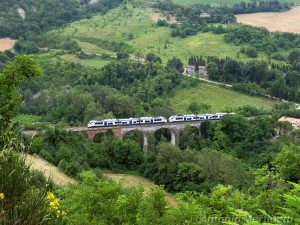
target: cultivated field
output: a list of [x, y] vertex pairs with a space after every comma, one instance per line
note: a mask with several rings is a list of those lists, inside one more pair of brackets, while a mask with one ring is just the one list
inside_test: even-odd
[[16, 40], [11, 39], [7, 38], [4, 38], [0, 39], [0, 52], [2, 52], [6, 50], [12, 49], [16, 41]]
[[261, 27], [265, 27], [271, 31], [278, 31], [287, 32], [300, 33], [300, 7], [296, 7], [287, 12], [271, 13], [265, 13], [245, 14], [237, 15], [238, 22], [245, 24], [257, 26]]
[[270, 100], [265, 98], [248, 96], [224, 87], [214, 85], [205, 83], [199, 83], [196, 87], [190, 88], [186, 88], [178, 90], [175, 94], [170, 100], [173, 107], [177, 113], [186, 114], [188, 106], [193, 102], [199, 103], [203, 103], [207, 104], [211, 106], [211, 112], [219, 112], [224, 111], [225, 108], [237, 107], [247, 105], [255, 106], [259, 108], [269, 109], [278, 102]]

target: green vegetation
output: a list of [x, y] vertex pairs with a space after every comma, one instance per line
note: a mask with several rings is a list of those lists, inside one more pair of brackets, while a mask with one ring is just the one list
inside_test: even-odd
[[[113, 54], [108, 46], [95, 44], [97, 40], [102, 41], [104, 40], [127, 44], [134, 49], [133, 55], [137, 55], [144, 56], [150, 52], [154, 53], [162, 58], [164, 62], [173, 57], [178, 57], [185, 62], [192, 55], [214, 56], [229, 57], [238, 59], [243, 61], [250, 59], [244, 54], [240, 54], [240, 47], [224, 42], [224, 35], [217, 35], [210, 32], [206, 33], [198, 33], [197, 35], [183, 39], [170, 37], [172, 29], [168, 27], [156, 27], [155, 23], [151, 18], [152, 11], [146, 9], [130, 7], [126, 9], [119, 7], [103, 15], [95, 16], [88, 20], [83, 20], [72, 23], [62, 30], [53, 31], [49, 33], [49, 36], [62, 34], [67, 37], [74, 37], [83, 51], [101, 54], [102, 53]], [[258, 57], [267, 57], [262, 54]], [[89, 37], [95, 39], [89, 41]], [[81, 41], [85, 39], [87, 41]]]
[[[241, 2], [241, 0], [173, 0], [174, 3], [184, 5], [202, 4], [219, 5], [231, 5], [236, 4]], [[299, 3], [299, 0], [282, 0], [285, 2], [295, 3]], [[250, 2], [250, 0], [246, 0], [243, 2]]]
[[97, 68], [101, 68], [111, 62], [109, 60], [105, 60], [98, 58], [100, 59], [81, 59], [75, 56], [76, 55], [69, 54], [65, 54], [60, 57], [65, 60], [70, 62], [79, 63], [85, 66], [88, 66]]
[[[184, 224], [245, 225], [299, 225], [300, 131], [294, 129], [290, 123], [277, 121], [282, 116], [300, 117], [300, 113], [291, 102], [282, 104], [257, 96], [269, 93], [299, 102], [300, 96], [300, 53], [297, 49], [300, 36], [282, 33], [270, 33], [263, 29], [227, 24], [235, 21], [234, 9], [244, 13], [251, 11], [277, 11], [287, 9], [291, 5], [261, 0], [253, 5], [240, 4], [232, 7], [197, 6], [189, 8], [173, 4], [169, 1], [156, 1], [148, 4], [161, 9], [164, 18], [155, 13], [153, 9], [139, 7], [146, 1], [132, 1], [128, 6], [117, 0], [104, 0], [90, 6], [87, 0], [74, 1], [63, 0], [41, 19], [40, 14], [45, 14], [51, 5], [58, 2], [22, 0], [20, 4], [31, 13], [22, 23], [10, 9], [19, 6], [15, 1], [2, 3], [0, 31], [14, 31], [13, 35], [21, 38], [15, 47], [18, 52], [42, 52], [33, 56], [19, 56], [7, 63], [15, 55], [9, 51], [0, 55], [0, 224], [51, 225], [85, 224], [180, 225]], [[219, 111], [235, 111], [237, 115], [226, 115], [218, 122], [204, 121], [198, 127], [188, 126], [178, 132], [179, 142], [177, 147], [169, 143], [174, 131], [163, 128], [148, 134], [147, 152], [143, 152], [143, 132], [133, 131], [126, 134], [122, 140], [114, 136], [114, 130], [109, 130], [104, 134], [97, 134], [91, 142], [85, 133], [67, 132], [65, 126], [81, 126], [91, 119], [138, 117], [150, 115], [168, 117], [177, 113], [205, 113]], [[46, 181], [42, 174], [31, 170], [24, 162], [21, 151], [39, 155], [78, 181], [70, 186], [60, 187]], [[144, 192], [143, 187], [127, 188], [102, 176], [103, 170], [130, 171], [148, 178], [177, 196], [176, 205], [168, 205], [162, 187], [154, 186]], [[232, 89], [209, 84], [183, 76], [184, 65], [183, 61], [194, 65], [197, 72], [200, 66], [206, 66], [208, 79], [234, 84]], [[29, 138], [22, 134], [22, 128], [44, 130], [39, 134]], [[211, 9], [212, 17], [204, 23], [198, 14]], [[173, 25], [171, 19], [166, 22], [172, 12], [182, 24]], [[273, 63], [272, 59], [281, 60], [280, 64]], [[246, 55], [256, 59], [251, 61]], [[49, 31], [52, 26], [57, 29]]]
[[218, 112], [223, 111], [229, 108], [236, 108], [247, 105], [254, 106], [258, 108], [262, 108], [268, 110], [278, 102], [273, 101], [266, 98], [258, 97], [254, 97], [244, 94], [235, 91], [228, 88], [223, 87], [205, 83], [199, 83], [192, 87], [185, 88], [175, 91], [174, 96], [170, 100], [171, 103], [174, 109], [177, 113], [187, 113], [189, 105], [193, 102], [195, 102], [199, 104], [203, 103], [207, 104], [211, 106], [210, 111], [213, 112]]
[[14, 118], [13, 122], [16, 123], [22, 128], [26, 130], [30, 130], [41, 129], [47, 127], [48, 123], [41, 120], [41, 117], [34, 115], [20, 114], [15, 118]]
[[173, 3], [184, 5], [202, 4], [219, 5], [226, 5], [224, 4], [230, 5], [234, 4], [239, 3], [242, 1], [240, 0], [172, 0], [175, 2]]

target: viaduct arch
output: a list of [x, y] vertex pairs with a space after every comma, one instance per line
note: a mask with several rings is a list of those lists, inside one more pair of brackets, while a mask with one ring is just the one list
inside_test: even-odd
[[[96, 135], [99, 134], [105, 133], [109, 130], [112, 130], [116, 137], [123, 139], [124, 136], [131, 131], [135, 130], [140, 131], [143, 135], [143, 149], [144, 153], [146, 153], [148, 148], [148, 138], [149, 134], [153, 134], [154, 133], [158, 130], [164, 128], [169, 130], [171, 134], [171, 143], [178, 146], [179, 144], [179, 139], [180, 133], [187, 125], [192, 126], [199, 128], [201, 124], [201, 121], [192, 121], [194, 122], [176, 123], [156, 124], [152, 124], [133, 126], [116, 127], [112, 127], [106, 128], [108, 127], [88, 128], [84, 127], [80, 128], [69, 128], [66, 130], [73, 132], [83, 132], [87, 133], [89, 140], [93, 140]], [[199, 130], [199, 134], [200, 136], [200, 132]]]

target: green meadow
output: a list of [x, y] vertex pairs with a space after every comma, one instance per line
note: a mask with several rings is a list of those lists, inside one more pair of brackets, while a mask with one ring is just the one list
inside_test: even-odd
[[[150, 9], [136, 8], [130, 7], [127, 9], [120, 7], [111, 11], [105, 15], [97, 15], [89, 19], [82, 20], [69, 24], [66, 28], [53, 31], [52, 32], [74, 38], [79, 44], [83, 51], [93, 53], [114, 55], [117, 54], [105, 46], [99, 46], [94, 43], [82, 41], [82, 38], [90, 38], [112, 42], [124, 43], [130, 46], [134, 49], [134, 54], [140, 54], [145, 55], [150, 52], [152, 52], [160, 56], [165, 62], [174, 56], [182, 59], [186, 64], [188, 58], [192, 55], [230, 57], [244, 61], [251, 60], [244, 55], [239, 53], [241, 47], [231, 44], [225, 43], [223, 35], [216, 35], [210, 32], [206, 33], [199, 33], [196, 35], [185, 38], [171, 37], [171, 28], [167, 27], [157, 27], [154, 20], [159, 14]], [[67, 55], [62, 58], [73, 62], [77, 60], [79, 62], [88, 65], [89, 63]], [[265, 56], [260, 54], [259, 59]], [[93, 61], [90, 65], [94, 65]]]
[[211, 106], [210, 112], [220, 112], [225, 110], [226, 108], [231, 107], [233, 108], [248, 105], [254, 106], [259, 108], [263, 108], [269, 110], [276, 104], [278, 104], [278, 102], [265, 98], [261, 97], [248, 96], [224, 87], [206, 83], [202, 82], [193, 87], [180, 89], [175, 92], [174, 96], [170, 98], [171, 104], [177, 113], [183, 114], [188, 112], [187, 108], [190, 104], [194, 102], [199, 103], [205, 103]]
[[110, 60], [94, 59], [81, 59], [75, 56], [76, 55], [69, 54], [65, 54], [60, 57], [63, 59], [71, 62], [78, 63], [79, 63], [85, 66], [95, 67], [96, 68], [100, 68], [104, 66], [110, 62]]

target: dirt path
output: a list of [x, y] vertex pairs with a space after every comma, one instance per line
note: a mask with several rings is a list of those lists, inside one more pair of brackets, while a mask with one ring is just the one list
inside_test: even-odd
[[[143, 185], [146, 193], [150, 191], [150, 186], [154, 184], [151, 180], [135, 175], [125, 174], [106, 173], [103, 174], [106, 176], [107, 176], [116, 181], [121, 181], [119, 180], [124, 179], [124, 185], [128, 187], [135, 187], [141, 184]], [[166, 193], [166, 198], [169, 204], [172, 205], [176, 205], [176, 201], [173, 195], [169, 193]]]
[[12, 49], [16, 41], [16, 40], [11, 39], [7, 38], [3, 38], [1, 39], [0, 37], [0, 52], [2, 52], [6, 50]]
[[69, 177], [62, 172], [55, 166], [51, 164], [45, 160], [36, 155], [22, 154], [25, 158], [25, 160], [26, 164], [31, 166], [34, 169], [40, 171], [44, 173], [46, 177], [50, 177], [53, 182], [57, 185], [66, 185], [70, 184], [75, 183], [75, 180]]
[[161, 12], [157, 12], [154, 10], [149, 10], [148, 13], [152, 21], [156, 23], [159, 20], [165, 20], [172, 24], [176, 24], [177, 22], [176, 17], [170, 15], [169, 18], [168, 18], [160, 13]]
[[291, 32], [296, 33], [300, 33], [300, 7], [296, 7], [286, 12], [274, 12], [262, 13], [244, 14], [236, 15], [238, 22], [245, 24], [252, 25], [260, 27], [266, 27], [268, 30], [273, 31]]

